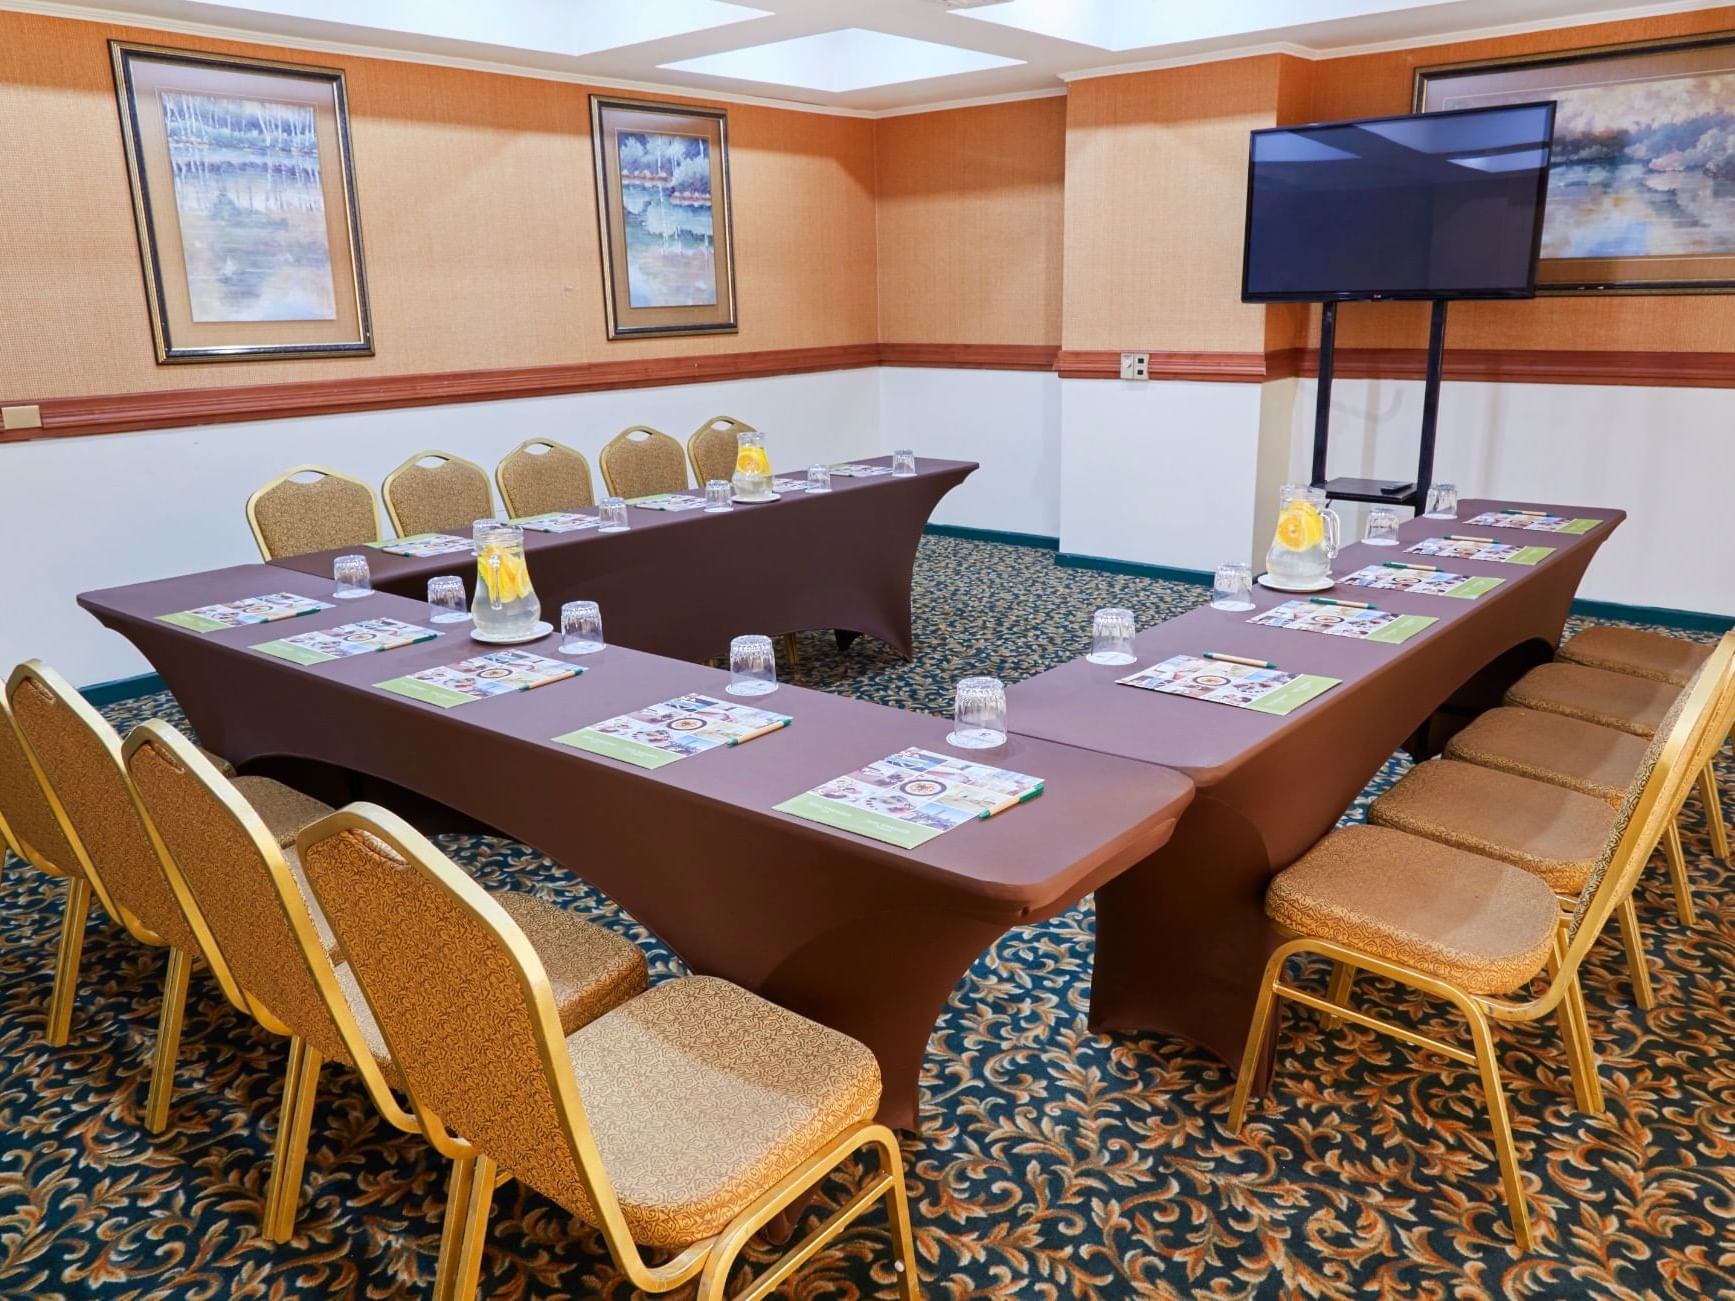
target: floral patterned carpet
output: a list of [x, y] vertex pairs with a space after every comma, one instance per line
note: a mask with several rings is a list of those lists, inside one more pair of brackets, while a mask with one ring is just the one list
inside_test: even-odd
[[[1314, 1297], [1735, 1297], [1735, 908], [1728, 869], [1709, 855], [1703, 810], [1691, 803], [1686, 841], [1701, 917], [1690, 931], [1676, 923], [1659, 873], [1640, 888], [1658, 1004], [1646, 1015], [1631, 1004], [1617, 946], [1606, 941], [1590, 965], [1587, 988], [1609, 1111], [1595, 1119], [1574, 1112], [1553, 1024], [1499, 1032], [1539, 1250], [1514, 1257], [1474, 1073], [1350, 1026], [1328, 1032], [1302, 1013], [1286, 1018], [1275, 1093], [1255, 1109], [1242, 1139], [1223, 1131], [1232, 1080], [1224, 1064], [1179, 1039], [1092, 1033], [1086, 1025], [1094, 920], [1089, 902], [1051, 921], [1008, 933], [978, 960], [954, 992], [927, 1050], [922, 1134], [904, 1142], [925, 1294], [933, 1298]], [[153, 1140], [140, 1124], [163, 964], [104, 919], [91, 924], [71, 1044], [57, 1051], [42, 1043], [61, 888], [12, 861], [0, 881], [0, 1298], [385, 1298], [429, 1293], [445, 1200], [443, 1162], [378, 1120], [352, 1073], [328, 1066], [316, 1115], [298, 1239], [275, 1247], [257, 1232], [286, 1046], [229, 1009], [211, 980], [195, 976], [169, 1133]], [[825, 636], [803, 637], [799, 682], [914, 709], [945, 711], [956, 678], [977, 671], [1015, 681], [1080, 653], [1092, 608], [1119, 603], [1151, 623], [1204, 599], [1197, 587], [1056, 568], [1048, 552], [929, 537], [917, 568], [918, 660], [906, 665], [872, 642], [840, 655]], [[630, 1297], [593, 1231], [516, 1183], [498, 1192], [481, 1293], [494, 1298]], [[682, 969], [665, 947], [573, 874], [517, 844], [478, 837], [445, 837], [443, 845], [487, 886], [533, 890], [631, 936], [648, 951], [654, 980]], [[892, 1296], [887, 1238], [877, 1210], [799, 1273], [780, 1295], [806, 1299]], [[1445, 1038], [1459, 1034], [1449, 1013], [1367, 979], [1357, 993]], [[184, 723], [171, 697], [156, 694], [109, 708], [117, 728], [154, 716]], [[849, 1178], [839, 1177], [810, 1214], [849, 1196]], [[1402, 769], [1395, 758], [1368, 788], [1383, 789]]]

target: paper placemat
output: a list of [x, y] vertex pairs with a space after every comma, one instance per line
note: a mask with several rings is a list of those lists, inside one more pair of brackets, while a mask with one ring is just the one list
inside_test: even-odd
[[492, 696], [529, 690], [580, 675], [584, 668], [523, 651], [501, 650], [478, 655], [462, 661], [373, 684], [380, 689], [448, 709]]
[[242, 598], [228, 603], [221, 603], [157, 616], [160, 621], [200, 633], [282, 620], [333, 608], [333, 603], [284, 592]]
[[1540, 546], [1520, 546], [1495, 542], [1483, 542], [1444, 538], [1429, 538], [1407, 548], [1407, 553], [1455, 559], [1465, 559], [1494, 563], [1510, 563], [1528, 566], [1533, 566], [1554, 553], [1557, 548]]
[[553, 738], [559, 743], [652, 770], [713, 749], [734, 747], [790, 725], [791, 717], [695, 693], [665, 701], [624, 715], [617, 716]]
[[1462, 599], [1474, 599], [1502, 584], [1505, 579], [1489, 576], [1471, 577], [1442, 570], [1410, 567], [1392, 562], [1383, 562], [1337, 579], [1338, 582], [1354, 586]]
[[1434, 617], [1305, 601], [1289, 601], [1257, 614], [1247, 621], [1252, 624], [1347, 637], [1389, 644], [1401, 644], [1439, 621]]
[[863, 478], [892, 474], [891, 467], [853, 463], [833, 464], [828, 467], [832, 475], [849, 478]]
[[1342, 682], [1325, 676], [1300, 674], [1184, 655], [1178, 655], [1119, 680], [1119, 684], [1226, 705], [1284, 717]]
[[514, 519], [509, 522], [531, 531], [558, 534], [599, 527], [600, 521], [598, 515], [573, 512], [553, 512]]
[[378, 542], [363, 544], [369, 547], [400, 556], [418, 558], [473, 551], [474, 547], [471, 539], [445, 533], [427, 533]]
[[441, 634], [433, 630], [386, 618], [346, 624], [254, 645], [254, 650], [299, 664], [312, 665], [359, 654], [385, 651], [433, 639]]
[[1600, 519], [1564, 517], [1541, 513], [1510, 510], [1498, 510], [1484, 513], [1462, 523], [1471, 527], [1497, 527], [1580, 535], [1587, 534], [1604, 522]]
[[627, 499], [627, 504], [641, 509], [670, 512], [685, 511], [704, 508], [706, 503], [704, 498], [680, 493], [662, 493]]
[[1043, 791], [1042, 779], [916, 748], [908, 748], [775, 806], [778, 811], [910, 850], [966, 822], [986, 818], [1035, 797]]

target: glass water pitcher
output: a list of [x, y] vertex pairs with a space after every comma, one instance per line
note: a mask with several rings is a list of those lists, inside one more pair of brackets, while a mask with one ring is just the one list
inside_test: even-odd
[[732, 484], [735, 496], [748, 500], [763, 499], [771, 494], [773, 481], [771, 466], [765, 449], [763, 432], [755, 430], [744, 430], [738, 433], [737, 459]]
[[1337, 512], [1327, 507], [1325, 490], [1307, 485], [1290, 484], [1282, 488], [1275, 537], [1266, 559], [1266, 566], [1271, 578], [1285, 587], [1300, 588], [1324, 585], [1329, 579], [1331, 561], [1337, 556], [1341, 543], [1341, 524]]
[[540, 604], [531, 585], [527, 569], [523, 528], [505, 521], [488, 519], [473, 522], [473, 546], [477, 567], [472, 613], [475, 633], [486, 639], [503, 641], [531, 637], [540, 619]]

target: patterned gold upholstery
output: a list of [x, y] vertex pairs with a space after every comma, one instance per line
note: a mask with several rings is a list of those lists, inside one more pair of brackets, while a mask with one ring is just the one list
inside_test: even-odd
[[479, 465], [449, 453], [429, 449], [408, 459], [387, 476], [381, 488], [388, 515], [397, 534], [403, 537], [439, 532], [469, 536], [474, 522], [495, 515], [488, 475]]
[[1538, 666], [1513, 685], [1506, 693], [1504, 704], [1559, 714], [1644, 737], [1652, 736], [1681, 689], [1677, 686], [1616, 672], [1569, 663], [1554, 662]]
[[739, 433], [753, 431], [753, 427], [729, 416], [717, 416], [708, 421], [693, 433], [688, 440], [687, 450], [697, 483], [701, 485], [710, 480], [731, 480], [736, 465]]
[[1583, 888], [1607, 843], [1614, 816], [1604, 800], [1500, 771], [1445, 758], [1421, 763], [1369, 807], [1369, 822], [1524, 868], [1561, 893], [1575, 894]]
[[494, 476], [506, 514], [514, 518], [574, 510], [594, 505], [594, 491], [589, 464], [581, 453], [562, 444], [544, 439], [531, 439], [520, 444], [499, 463]]
[[[372, 489], [361, 480], [321, 467], [303, 464], [262, 486], [247, 500], [246, 514], [263, 559], [268, 560], [336, 548], [357, 546], [379, 541], [378, 515]], [[297, 479], [303, 475], [319, 476], [308, 482]]]
[[1680, 638], [1625, 628], [1599, 626], [1586, 629], [1564, 642], [1559, 649], [1558, 658], [1567, 662], [1653, 680], [1684, 687], [1692, 675], [1710, 656], [1712, 647]]
[[[602, 1198], [617, 1203], [635, 1238], [652, 1246], [681, 1247], [714, 1231], [851, 1121], [872, 1115], [880, 1094], [876, 1062], [861, 1045], [720, 981], [699, 977], [669, 982], [620, 1006], [560, 1043], [541, 969], [524, 938], [479, 888], [400, 823], [390, 833], [410, 858], [368, 828], [388, 826], [378, 812], [359, 805], [299, 842], [309, 874], [377, 1011], [417, 1101], [513, 1174], [594, 1224], [601, 1219], [579, 1168], [590, 1137], [602, 1159], [586, 1173]], [[556, 1064], [564, 1053], [572, 1071], [544, 1068], [544, 1053]]]
[[616, 435], [598, 454], [598, 464], [610, 495], [629, 499], [661, 493], [680, 492], [688, 487], [685, 455], [679, 442], [667, 434], [645, 426], [633, 426]]
[[334, 811], [331, 806], [282, 784], [263, 777], [241, 776], [232, 779], [232, 784], [260, 818], [279, 847], [292, 846], [298, 831]]
[[1554, 893], [1533, 875], [1507, 864], [1379, 826], [1353, 825], [1331, 832], [1296, 863], [1272, 879], [1265, 905], [1273, 921], [1297, 934], [1331, 940], [1366, 954], [1420, 970], [1473, 993], [1509, 993], [1543, 969], [1561, 916]]
[[66, 840], [14, 726], [5, 691], [0, 686], [0, 819], [4, 820], [10, 842], [19, 853], [43, 871], [62, 876], [81, 876], [75, 852]]
[[1449, 741], [1444, 752], [1447, 758], [1494, 769], [1573, 790], [1618, 807], [1625, 798], [1648, 745], [1643, 737], [1561, 715], [1503, 706], [1483, 714]]

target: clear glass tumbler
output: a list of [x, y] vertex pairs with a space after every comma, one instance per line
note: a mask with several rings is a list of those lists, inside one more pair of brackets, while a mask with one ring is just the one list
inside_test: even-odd
[[965, 749], [987, 749], [1003, 745], [1007, 738], [1007, 707], [1005, 687], [999, 679], [983, 676], [963, 679], [957, 684], [955, 704], [955, 728], [947, 737], [948, 744]]
[[334, 596], [340, 599], [350, 599], [368, 596], [372, 593], [371, 578], [367, 557], [357, 554], [337, 556], [333, 563]]
[[708, 513], [732, 511], [732, 488], [729, 480], [708, 480], [705, 485], [706, 505], [704, 510]]
[[894, 450], [892, 457], [892, 474], [896, 477], [913, 477], [916, 473], [915, 455], [913, 450], [907, 449]]
[[806, 491], [810, 494], [830, 492], [832, 490], [830, 469], [827, 465], [817, 463], [809, 466], [806, 475]]
[[1443, 520], [1456, 520], [1458, 510], [1458, 491], [1455, 484], [1442, 482], [1433, 485], [1429, 491], [1425, 518]]
[[1368, 545], [1383, 546], [1397, 546], [1399, 541], [1398, 533], [1400, 521], [1396, 511], [1388, 507], [1375, 507], [1369, 511], [1365, 525], [1363, 541]]
[[1228, 611], [1244, 611], [1253, 609], [1251, 566], [1245, 563], [1233, 562], [1220, 566], [1215, 573], [1211, 603], [1212, 608]]
[[731, 680], [726, 689], [728, 693], [740, 696], [755, 696], [767, 694], [777, 689], [775, 652], [771, 638], [761, 635], [746, 635], [733, 638], [730, 647], [730, 662]]
[[606, 649], [599, 606], [595, 601], [577, 600], [564, 603], [561, 610], [562, 641], [559, 648], [562, 653], [576, 655], [592, 654]]
[[464, 622], [470, 619], [469, 605], [462, 578], [454, 575], [443, 575], [428, 579], [427, 589], [430, 623], [441, 624]]
[[598, 505], [599, 523], [599, 532], [605, 533], [627, 531], [630, 527], [626, 499], [616, 496], [611, 496], [603, 499]]
[[1095, 611], [1092, 632], [1092, 650], [1086, 659], [1093, 664], [1122, 666], [1134, 663], [1133, 639], [1136, 631], [1135, 617], [1132, 611], [1122, 608], [1106, 608]]

